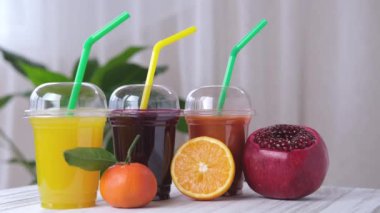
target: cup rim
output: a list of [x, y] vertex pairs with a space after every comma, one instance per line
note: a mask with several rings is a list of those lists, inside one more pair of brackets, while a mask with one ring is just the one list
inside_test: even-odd
[[205, 88], [222, 88], [227, 87], [227, 89], [236, 89], [241, 91], [245, 94], [247, 94], [247, 92], [243, 89], [240, 87], [232, 85], [228, 86], [224, 86], [219, 84], [215, 84], [211, 85], [201, 86], [197, 88], [190, 91], [189, 94], [197, 90]]
[[59, 108], [61, 109], [41, 110], [25, 110], [24, 113], [24, 117], [26, 118], [39, 117], [106, 117], [108, 113], [108, 109], [88, 108], [82, 108], [73, 110], [69, 110], [65, 108]]
[[126, 84], [128, 85], [124, 85], [120, 86], [113, 90], [111, 94], [109, 99], [111, 100], [112, 97], [119, 91], [124, 89], [128, 87], [140, 87], [145, 88], [145, 86], [151, 86], [152, 88], [156, 87], [157, 88], [161, 88], [173, 95], [177, 97], [177, 99], [179, 98], [177, 93], [170, 87], [159, 84], [146, 85], [144, 84]]
[[[141, 90], [141, 94], [133, 94], [138, 97], [140, 98], [137, 100], [128, 101], [130, 103], [139, 103], [141, 100], [144, 91], [146, 86], [151, 87], [151, 91], [161, 90], [165, 92], [165, 96], [171, 97], [172, 101], [175, 105], [175, 107], [166, 108], [175, 110], [180, 109], [179, 102], [179, 97], [177, 93], [171, 88], [170, 87], [158, 84], [144, 85], [146, 84], [126, 84], [128, 85], [124, 85], [120, 86], [113, 91], [109, 97], [108, 106], [109, 111], [118, 110], [139, 109], [139, 106], [135, 107], [125, 108], [125, 104], [127, 101], [125, 101], [125, 97], [128, 97], [128, 95], [122, 93], [124, 92], [128, 89], [133, 89], [137, 88], [137, 89]], [[148, 103], [154, 104], [158, 104], [163, 103], [161, 99], [154, 100], [150, 97]], [[165, 108], [155, 108], [158, 109], [167, 109]], [[120, 104], [121, 100], [123, 103]], [[154, 108], [148, 108], [151, 109], [156, 109]]]
[[255, 115], [255, 110], [222, 110], [220, 113], [217, 109], [207, 110], [185, 110], [187, 109], [183, 110], [183, 115], [186, 116], [192, 116], [197, 115], [201, 116], [214, 115], [229, 115], [234, 116], [251, 115], [249, 116]]

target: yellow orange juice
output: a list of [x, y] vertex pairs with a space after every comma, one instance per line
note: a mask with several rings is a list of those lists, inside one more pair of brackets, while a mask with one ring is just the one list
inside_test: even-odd
[[99, 172], [87, 171], [81, 169], [77, 167], [70, 166], [65, 162], [64, 155], [64, 151], [78, 147], [102, 147], [103, 132], [106, 119], [105, 117], [81, 117], [77, 116], [57, 117], [40, 117], [36, 116], [30, 118], [34, 133], [36, 156], [37, 178], [42, 206], [46, 208], [60, 209], [75, 208], [94, 206], [95, 204], [99, 178]]

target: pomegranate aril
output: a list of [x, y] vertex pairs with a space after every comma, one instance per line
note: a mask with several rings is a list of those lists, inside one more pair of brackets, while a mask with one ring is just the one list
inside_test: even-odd
[[262, 148], [272, 149], [276, 150], [285, 151], [290, 151], [296, 149], [302, 149], [311, 146], [315, 141], [314, 136], [303, 128], [299, 126], [287, 125], [276, 125], [271, 127], [265, 128], [261, 130], [257, 134], [254, 141], [256, 143]]

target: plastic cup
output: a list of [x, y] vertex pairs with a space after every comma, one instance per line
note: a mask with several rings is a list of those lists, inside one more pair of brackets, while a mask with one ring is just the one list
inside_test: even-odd
[[139, 109], [141, 102], [144, 89], [144, 84], [121, 86], [114, 91], [110, 98], [109, 104], [111, 110], [108, 116], [108, 120], [113, 129], [114, 149], [117, 161], [125, 161], [128, 150], [134, 138], [139, 134], [141, 137], [132, 154], [132, 162], [138, 162], [146, 165], [152, 170], [156, 177], [158, 185], [157, 194], [154, 200], [164, 200], [170, 198], [170, 186], [172, 181], [170, 173], [170, 167], [174, 152], [176, 125], [180, 115], [178, 96], [168, 89], [162, 86], [156, 85], [151, 86], [151, 92], [147, 109]]
[[246, 140], [248, 128], [252, 114], [252, 110], [250, 101], [246, 93], [242, 90], [236, 87], [232, 87], [225, 88], [226, 92], [226, 97], [223, 109], [219, 112], [218, 107], [218, 102], [220, 91], [224, 88], [221, 86], [206, 86], [194, 90], [189, 93], [186, 99], [185, 110], [184, 112], [186, 121], [189, 129], [189, 137], [192, 138], [203, 136], [208, 136], [218, 139], [226, 144], [233, 154], [236, 170], [235, 177], [231, 187], [225, 195], [234, 195], [241, 194], [243, 181], [242, 168], [242, 162], [244, 146]]
[[68, 113], [67, 107], [73, 85], [73, 83], [46, 83], [36, 88], [31, 95], [30, 100], [30, 108], [26, 112], [34, 132], [34, 137], [38, 188], [42, 207], [53, 209], [64, 209], [90, 207], [95, 205], [99, 178], [99, 171], [86, 171], [76, 167], [70, 166], [65, 162], [64, 155], [64, 151], [77, 147], [101, 147], [103, 140], [103, 132], [106, 120], [106, 99], [104, 94], [97, 86], [87, 83], [82, 84], [76, 108]]

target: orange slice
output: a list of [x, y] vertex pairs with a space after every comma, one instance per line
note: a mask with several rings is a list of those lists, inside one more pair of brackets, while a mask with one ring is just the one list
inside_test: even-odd
[[174, 157], [171, 166], [171, 174], [174, 183], [180, 192], [196, 200], [212, 200], [224, 194], [230, 187], [233, 181], [235, 173], [235, 166], [232, 154], [226, 145], [222, 142], [216, 139], [204, 136], [191, 139], [179, 148]]

